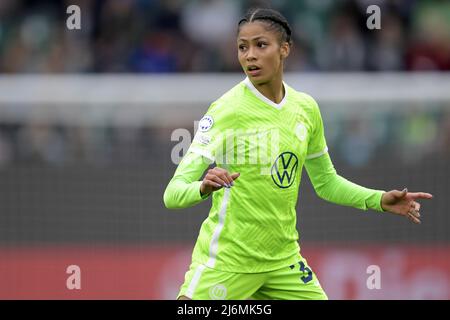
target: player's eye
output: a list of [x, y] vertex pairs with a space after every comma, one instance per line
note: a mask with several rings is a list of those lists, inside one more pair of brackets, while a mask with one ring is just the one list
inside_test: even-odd
[[240, 51], [244, 51], [246, 48], [246, 46], [244, 45], [239, 45], [239, 49]]
[[258, 47], [263, 48], [267, 47], [268, 44], [265, 42], [258, 42]]

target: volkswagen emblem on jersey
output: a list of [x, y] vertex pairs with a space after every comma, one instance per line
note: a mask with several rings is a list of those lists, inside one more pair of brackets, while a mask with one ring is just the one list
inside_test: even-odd
[[277, 186], [281, 188], [287, 188], [291, 186], [294, 182], [298, 166], [298, 158], [294, 153], [290, 152], [282, 152], [276, 159], [271, 169], [271, 173], [272, 179]]
[[198, 127], [201, 132], [205, 132], [209, 130], [212, 126], [214, 122], [212, 117], [208, 115], [205, 115], [199, 122], [199, 123]]

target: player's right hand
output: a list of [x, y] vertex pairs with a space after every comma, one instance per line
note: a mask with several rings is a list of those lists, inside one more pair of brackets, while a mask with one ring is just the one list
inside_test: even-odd
[[201, 195], [209, 194], [222, 188], [223, 187], [229, 188], [235, 185], [233, 181], [237, 179], [240, 175], [240, 173], [235, 173], [231, 174], [226, 170], [222, 168], [218, 167], [213, 168], [208, 170], [204, 178], [200, 187], [200, 191]]

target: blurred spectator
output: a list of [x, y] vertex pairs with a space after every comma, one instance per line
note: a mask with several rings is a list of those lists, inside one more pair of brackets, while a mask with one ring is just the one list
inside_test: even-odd
[[95, 28], [95, 63], [94, 70], [100, 72], [123, 72], [127, 71], [127, 60], [135, 45], [134, 40], [134, 36], [141, 36], [140, 30], [142, 21], [134, 2], [130, 0], [112, 0], [99, 3], [98, 11], [96, 15]]
[[375, 34], [375, 38], [373, 42], [370, 42], [368, 52], [368, 67], [370, 70], [383, 71], [391, 70], [392, 71], [404, 70], [404, 63], [403, 59], [404, 55], [404, 46], [405, 38], [404, 36], [402, 22], [398, 16], [388, 14], [383, 17], [383, 24], [381, 29]]
[[151, 72], [155, 73], [162, 72], [173, 72], [177, 71], [177, 57], [176, 57], [173, 43], [174, 39], [169, 33], [163, 32], [157, 33], [147, 33], [143, 42], [130, 56], [130, 71], [135, 72]]
[[240, 15], [238, 1], [222, 0], [194, 0], [187, 3], [182, 12], [182, 26], [191, 40], [207, 47], [219, 48], [226, 38], [235, 38], [236, 26]]
[[376, 146], [376, 142], [375, 137], [371, 129], [370, 122], [360, 117], [352, 117], [347, 123], [345, 135], [342, 140], [342, 145], [340, 149], [342, 157], [346, 163], [356, 167], [361, 167], [366, 165], [370, 161]]
[[36, 121], [37, 122], [32, 122], [24, 126], [19, 132], [18, 141], [19, 150], [21, 158], [27, 161], [38, 162], [42, 162], [59, 165], [64, 163], [67, 154], [66, 149], [67, 144], [61, 130], [57, 128], [53, 127], [49, 124], [43, 123]]
[[[288, 70], [350, 71], [359, 70], [381, 71], [388, 70], [437, 70], [446, 71], [450, 69], [450, 2], [443, 0], [417, 1], [375, 1], [345, 0], [300, 1], [228, 0], [102, 0], [44, 1], [22, 0], [1, 0], [0, 5], [0, 73], [63, 72], [213, 72], [240, 70], [236, 57], [235, 35], [239, 18], [250, 6], [270, 6], [283, 12], [289, 20], [293, 29], [294, 47], [287, 65]], [[72, 3], [81, 7], [81, 30], [67, 30], [66, 25], [66, 7]], [[381, 30], [368, 30], [366, 26], [367, 15], [366, 10], [369, 3], [381, 6]]]
[[329, 37], [323, 42], [318, 54], [318, 61], [321, 68], [326, 70], [337, 71], [347, 70], [352, 71], [363, 70], [364, 66], [365, 50], [363, 40], [357, 28], [356, 23], [352, 17], [344, 14], [338, 14], [332, 18], [330, 25]]
[[435, 1], [422, 2], [417, 5], [415, 13], [413, 16], [414, 20], [414, 28], [411, 33], [412, 39], [411, 43], [408, 49], [407, 58], [407, 62], [408, 70], [429, 70], [446, 71], [450, 70], [450, 1]]
[[196, 58], [193, 65], [195, 69], [203, 71], [214, 70], [222, 70], [227, 69], [224, 65], [230, 65], [229, 52], [234, 59], [236, 55], [235, 42], [235, 37], [240, 14], [240, 10], [238, 1], [222, 0], [195, 0], [189, 2], [184, 8], [182, 12], [182, 27], [188, 37], [197, 48], [196, 53]]
[[418, 111], [412, 108], [400, 127], [400, 134], [398, 138], [399, 144], [398, 143], [399, 148], [397, 149], [400, 153], [404, 163], [412, 164], [420, 161], [426, 156], [436, 150], [437, 126], [437, 121], [434, 119], [432, 114]]
[[[148, 124], [126, 126], [104, 123], [94, 126], [88, 126], [68, 124], [56, 124], [35, 120], [22, 123], [0, 123], [0, 167], [26, 162], [54, 165], [86, 164], [96, 166], [105, 166], [119, 164], [142, 164], [147, 165], [153, 161], [161, 161], [161, 150], [164, 150], [163, 154], [170, 154], [173, 144], [167, 143], [174, 128], [161, 128]], [[429, 111], [422, 111], [423, 105], [413, 106], [413, 110], [405, 109], [396, 109], [395, 105], [387, 112], [372, 114], [335, 113], [324, 118], [328, 144], [332, 147], [333, 160], [355, 167], [365, 167], [378, 158], [388, 154], [392, 160], [411, 165], [439, 155], [446, 158], [450, 158], [450, 114], [448, 105], [442, 104], [434, 107]], [[189, 123], [183, 127], [189, 128]]]

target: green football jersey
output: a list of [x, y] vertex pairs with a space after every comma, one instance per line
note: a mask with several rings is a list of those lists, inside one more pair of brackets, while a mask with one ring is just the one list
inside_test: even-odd
[[304, 164], [317, 195], [327, 201], [364, 210], [372, 209], [383, 213], [381, 202], [384, 191], [366, 188], [356, 184], [338, 175], [332, 163], [325, 141], [323, 124], [318, 106], [310, 96], [297, 92], [284, 83], [285, 97], [278, 105], [265, 97], [246, 79], [211, 105], [205, 116], [199, 121], [198, 130], [188, 151], [178, 166], [164, 193], [164, 202], [167, 208], [174, 209], [190, 207], [204, 201], [210, 196], [200, 194], [202, 181], [198, 180], [210, 163], [214, 162], [232, 173], [239, 172], [240, 176], [231, 188], [224, 188], [212, 193], [212, 205], [209, 215], [202, 225], [192, 258], [193, 262], [201, 266], [191, 281], [195, 284], [203, 269], [207, 267], [237, 273], [251, 273], [272, 271], [295, 263], [301, 259], [296, 228], [296, 205], [302, 168]]
[[298, 92], [284, 83], [285, 95], [282, 101], [277, 104], [263, 96], [247, 78], [212, 104], [198, 125], [198, 130], [188, 151], [199, 154], [232, 173], [239, 172], [240, 176], [231, 188], [224, 188], [212, 193], [212, 206], [208, 217], [202, 225], [193, 254], [194, 261], [219, 270], [235, 272], [260, 272], [272, 270], [291, 264], [295, 264], [300, 258], [298, 240], [299, 236], [296, 227], [296, 209], [302, 170], [305, 160], [315, 158], [327, 153], [327, 148], [322, 120], [317, 103], [307, 94]]

